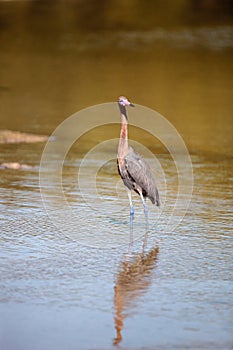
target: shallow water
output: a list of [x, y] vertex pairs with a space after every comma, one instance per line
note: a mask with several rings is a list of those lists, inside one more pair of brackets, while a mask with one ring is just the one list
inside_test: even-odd
[[[131, 144], [148, 159], [156, 178], [163, 206], [159, 210], [149, 203], [149, 233], [143, 256], [142, 249], [146, 227], [143, 208], [138, 197], [134, 195], [135, 215], [133, 225], [134, 241], [132, 254], [127, 254], [130, 230], [128, 198], [117, 172], [115, 159], [117, 138], [119, 134], [118, 113], [109, 116], [109, 125], [100, 126], [82, 135], [67, 152], [62, 169], [62, 196], [57, 191], [57, 178], [52, 170], [58, 159], [56, 152], [44, 170], [40, 169], [40, 163], [45, 144], [2, 144], [0, 150], [1, 162], [17, 162], [34, 166], [26, 170], [0, 169], [1, 270], [0, 279], [0, 345], [4, 350], [51, 349], [114, 349], [118, 343], [120, 349], [231, 349], [233, 344], [232, 327], [232, 298], [233, 288], [232, 253], [233, 243], [232, 230], [233, 152], [232, 133], [232, 35], [231, 16], [225, 12], [221, 16], [202, 9], [203, 21], [198, 22], [192, 9], [182, 16], [184, 9], [172, 7], [174, 14], [174, 23], [161, 6], [157, 23], [149, 8], [144, 8], [148, 21], [140, 17], [143, 6], [135, 8], [131, 20], [121, 19], [112, 0], [113, 11], [105, 4], [108, 15], [100, 28], [98, 19], [88, 23], [80, 19], [91, 15], [94, 8], [84, 6], [77, 20], [74, 10], [74, 2], [68, 2], [66, 7], [62, 1], [53, 6], [57, 21], [51, 23], [51, 8], [47, 2], [0, 2], [2, 31], [0, 60], [2, 104], [0, 118], [0, 128], [48, 135], [71, 114], [90, 105], [112, 101], [123, 92], [136, 103], [158, 110], [177, 128], [189, 148], [193, 167], [194, 185], [191, 203], [184, 218], [182, 205], [186, 202], [185, 192], [179, 207], [172, 217], [173, 232], [167, 230], [167, 221], [173, 210], [177, 195], [178, 177], [172, 157], [157, 138], [146, 131], [148, 120], [143, 114], [144, 130], [130, 126]], [[47, 196], [42, 202], [39, 183], [40, 170]], [[137, 112], [131, 111], [130, 122], [134, 124]], [[66, 147], [66, 133], [58, 146]], [[77, 135], [84, 124], [77, 125]]]
[[[47, 348], [62, 349], [66, 346], [70, 348], [95, 349], [111, 348], [113, 339], [116, 338], [114, 327], [119, 328], [123, 337], [122, 348], [154, 348], [155, 344], [161, 348], [230, 348], [232, 343], [232, 223], [231, 214], [232, 178], [223, 183], [215, 176], [216, 168], [220, 169], [219, 178], [229, 174], [225, 171], [228, 161], [214, 163], [198, 157], [193, 157], [196, 184], [191, 206], [181, 224], [174, 232], [168, 234], [162, 231], [162, 222], [155, 229], [156, 217], [154, 207], [150, 206], [150, 230], [144, 260], [139, 255], [142, 251], [142, 241], [140, 237], [145, 231], [143, 212], [139, 200], [135, 196], [135, 234], [139, 233], [139, 237], [134, 244], [132, 258], [127, 258], [129, 231], [128, 204], [126, 194], [117, 200], [117, 193], [108, 192], [102, 206], [102, 213], [93, 214], [93, 205], [98, 206], [93, 195], [92, 206], [87, 206], [85, 201], [80, 201], [74, 190], [69, 191], [69, 198], [76, 215], [82, 210], [86, 219], [76, 230], [85, 229], [84, 245], [79, 244], [77, 233], [72, 230], [65, 232], [60, 231], [47, 216], [41, 202], [38, 186], [38, 175], [36, 171], [19, 173], [13, 170], [1, 173], [11, 182], [1, 190], [1, 289], [2, 341], [6, 348], [29, 349], [36, 338], [35, 349]], [[124, 235], [125, 243], [109, 248], [108, 236], [113, 234]], [[77, 167], [69, 166], [69, 183], [76, 177]], [[106, 174], [101, 177], [101, 186], [108, 188], [110, 180]], [[98, 248], [92, 248], [91, 235], [97, 236]], [[158, 250], [153, 257], [153, 248]], [[119, 212], [119, 205], [125, 209]], [[147, 254], [152, 254], [152, 258], [147, 258]], [[202, 186], [207, 180], [209, 185]], [[113, 200], [108, 204], [109, 197]], [[93, 336], [90, 340], [90, 332]]]

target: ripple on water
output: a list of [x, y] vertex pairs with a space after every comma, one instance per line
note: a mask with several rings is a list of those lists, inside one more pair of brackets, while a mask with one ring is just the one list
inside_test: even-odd
[[[73, 234], [66, 234], [46, 215], [40, 200], [39, 194], [34, 188], [19, 186], [11, 203], [12, 211], [8, 205], [10, 197], [9, 188], [2, 189], [1, 205], [7, 209], [6, 214], [1, 213], [1, 287], [0, 299], [2, 303], [16, 303], [55, 307], [59, 310], [72, 310], [72, 308], [86, 308], [87, 312], [98, 311], [103, 319], [111, 311], [120, 317], [121, 321], [127, 320], [129, 335], [131, 327], [139, 327], [139, 318], [144, 320], [147, 327], [146, 334], [150, 333], [152, 324], [156, 324], [155, 333], [163, 334], [165, 325], [177, 330], [181, 335], [186, 334], [192, 339], [192, 334], [196, 333], [201, 340], [214, 332], [216, 339], [222, 336], [230, 340], [232, 284], [233, 275], [232, 268], [232, 225], [230, 213], [230, 187], [224, 182], [215, 186], [216, 178], [211, 175], [208, 182], [208, 188], [215, 187], [210, 196], [207, 189], [203, 188], [208, 174], [212, 174], [212, 165], [194, 167], [196, 181], [192, 202], [187, 214], [178, 228], [170, 234], [162, 230], [162, 222], [157, 226], [152, 206], [150, 206], [150, 221], [151, 229], [146, 250], [149, 259], [141, 260], [142, 242], [140, 238], [135, 242], [133, 253], [130, 259], [126, 257], [129, 229], [127, 195], [114, 199], [114, 193], [106, 191], [107, 197], [101, 210], [93, 213], [93, 207], [83, 202], [72, 187], [66, 193], [74, 212], [78, 213], [82, 210], [84, 244], [80, 244], [74, 231], [80, 228], [70, 223]], [[144, 215], [141, 204], [135, 197], [135, 233], [141, 236], [145, 231]], [[119, 235], [119, 245], [114, 248], [109, 245], [109, 235]], [[93, 234], [98, 241], [98, 248], [91, 248]], [[17, 209], [20, 203], [31, 210]], [[76, 172], [76, 168], [67, 179], [69, 183]], [[152, 259], [155, 246], [158, 251], [156, 259]], [[93, 195], [92, 203], [95, 208], [98, 204]], [[105, 188], [109, 188], [109, 181], [106, 179]], [[31, 197], [34, 201], [30, 209]], [[118, 312], [122, 306], [122, 314]]]

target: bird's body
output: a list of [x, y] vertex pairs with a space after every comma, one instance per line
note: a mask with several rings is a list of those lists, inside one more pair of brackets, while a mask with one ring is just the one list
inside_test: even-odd
[[145, 203], [145, 199], [149, 198], [153, 204], [160, 205], [159, 196], [158, 190], [156, 186], [155, 181], [149, 166], [145, 160], [136, 152], [128, 144], [128, 130], [127, 126], [128, 122], [128, 119], [126, 111], [126, 106], [133, 106], [125, 97], [121, 96], [118, 101], [118, 105], [120, 110], [122, 123], [119, 143], [118, 150], [117, 162], [118, 166], [118, 171], [122, 179], [124, 184], [127, 188], [129, 197], [130, 205], [130, 214], [133, 215], [134, 211], [132, 203], [131, 195], [131, 191], [134, 190], [141, 198], [144, 206], [144, 210], [147, 217], [147, 208]]
[[144, 198], [149, 198], [153, 204], [160, 206], [158, 189], [157, 189], [154, 178], [152, 174], [149, 166], [145, 160], [136, 152], [129, 145], [128, 151], [120, 165], [118, 160], [118, 171], [122, 179], [124, 184], [129, 190], [133, 190], [140, 195], [140, 191]]

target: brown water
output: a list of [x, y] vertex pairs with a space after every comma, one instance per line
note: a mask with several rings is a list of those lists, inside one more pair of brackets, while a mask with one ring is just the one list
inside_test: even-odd
[[[177, 193], [177, 171], [171, 155], [155, 136], [156, 123], [148, 122], [147, 114], [142, 113], [139, 119], [144, 127], [130, 126], [131, 143], [149, 160], [154, 172], [165, 208], [160, 212], [148, 203], [150, 230], [145, 255], [141, 255], [145, 224], [143, 210], [139, 198], [135, 195], [134, 243], [132, 257], [127, 256], [129, 232], [129, 211], [127, 195], [118, 177], [114, 159], [119, 131], [117, 106], [109, 115], [109, 125], [100, 125], [92, 130], [92, 126], [104, 116], [93, 115], [87, 130], [68, 150], [62, 171], [63, 192], [74, 218], [68, 221], [63, 203], [57, 192], [57, 179], [53, 171], [58, 161], [58, 153], [54, 154], [42, 172], [50, 206], [57, 221], [60, 217], [60, 227], [46, 211], [39, 189], [39, 166], [45, 143], [1, 144], [0, 162], [16, 162], [35, 166], [27, 170], [0, 169], [1, 270], [0, 307], [0, 347], [4, 349], [110, 349], [119, 344], [122, 349], [231, 349], [233, 344], [232, 327], [232, 255], [233, 241], [232, 234], [233, 146], [232, 95], [233, 49], [231, 3], [223, 0], [220, 8], [217, 1], [181, 1], [165, 7], [163, 2], [112, 1], [62, 1], [0, 1], [0, 97], [1, 101], [0, 128], [49, 135], [69, 116], [83, 108], [116, 100], [117, 96], [124, 94], [137, 104], [146, 106], [159, 112], [173, 124], [183, 138], [190, 152], [193, 165], [194, 185], [192, 200], [186, 215], [175, 229], [169, 233], [165, 230], [166, 216], [173, 208]], [[65, 130], [63, 138], [52, 142], [59, 152], [67, 145], [67, 135], [76, 135], [76, 128]], [[76, 125], [78, 135], [90, 119], [82, 118]], [[139, 107], [129, 113], [130, 123], [135, 124]], [[178, 223], [183, 209], [181, 204], [180, 213], [176, 212], [172, 220]]]

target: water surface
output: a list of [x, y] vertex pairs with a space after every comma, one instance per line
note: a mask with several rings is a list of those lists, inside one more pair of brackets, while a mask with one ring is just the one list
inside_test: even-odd
[[[166, 232], [158, 210], [149, 203], [149, 216], [150, 230], [145, 251], [142, 256], [142, 246], [145, 229], [144, 213], [139, 198], [135, 195], [134, 242], [132, 255], [128, 257], [129, 219], [128, 199], [117, 173], [115, 159], [105, 162], [109, 149], [84, 163], [82, 182], [84, 193], [80, 193], [78, 175], [84, 156], [99, 143], [119, 136], [120, 124], [113, 124], [90, 130], [75, 143], [67, 154], [63, 168], [63, 189], [65, 197], [76, 219], [80, 218], [80, 226], [67, 222], [67, 232], [62, 231], [47, 214], [41, 198], [39, 184], [39, 165], [45, 143], [1, 144], [0, 154], [1, 162], [17, 162], [34, 166], [26, 170], [0, 169], [1, 270], [0, 285], [0, 343], [2, 349], [114, 349], [118, 343], [122, 349], [231, 349], [233, 344], [232, 327], [232, 295], [233, 291], [232, 254], [232, 193], [233, 189], [232, 142], [232, 18], [228, 7], [221, 9], [200, 7], [196, 16], [194, 2], [184, 2], [167, 11], [162, 5], [145, 7], [127, 2], [125, 11], [120, 11], [117, 1], [103, 2], [101, 16], [93, 5], [79, 6], [80, 2], [56, 2], [0, 2], [1, 44], [0, 62], [1, 80], [1, 99], [0, 128], [49, 135], [66, 118], [80, 109], [94, 104], [113, 101], [123, 92], [134, 102], [160, 111], [176, 127], [188, 146], [193, 164], [194, 186], [191, 204], [180, 225], [171, 233]], [[158, 169], [153, 167], [153, 158], [148, 158], [156, 177], [162, 200], [166, 189], [166, 208], [171, 211], [177, 192], [177, 174], [172, 158], [157, 139], [143, 130], [130, 127], [130, 137], [147, 148], [155, 154], [166, 176], [166, 187]], [[48, 188], [51, 192], [56, 213], [63, 221], [64, 215], [48, 168]], [[97, 195], [91, 191], [92, 181], [96, 181]], [[110, 245], [113, 235], [119, 244]], [[142, 121], [146, 124], [147, 120], [142, 114]], [[173, 219], [179, 221], [179, 212]], [[95, 178], [89, 176], [97, 170]]]

